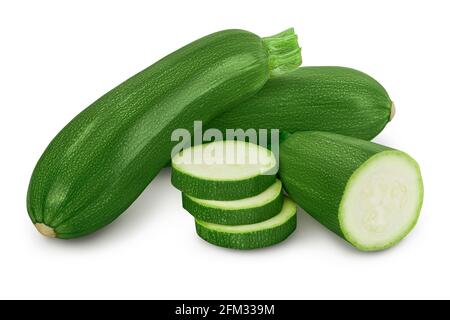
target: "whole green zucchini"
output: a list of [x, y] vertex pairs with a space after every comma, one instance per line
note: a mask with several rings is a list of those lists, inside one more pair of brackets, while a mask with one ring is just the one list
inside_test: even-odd
[[240, 128], [246, 130], [251, 128], [258, 129], [278, 129], [292, 133], [299, 131], [308, 131], [312, 130], [332, 132], [364, 139], [370, 140], [380, 133], [396, 112], [394, 106], [386, 90], [375, 80], [366, 74], [356, 70], [342, 67], [302, 67], [286, 75], [268, 81], [260, 92], [241, 104], [239, 108], [231, 109], [208, 124], [209, 128], [217, 128], [224, 132], [228, 129]]
[[261, 89], [270, 76], [280, 75], [297, 67], [302, 62], [295, 32], [290, 29], [273, 37], [261, 38], [252, 33], [241, 30], [228, 30], [215, 33], [200, 39], [174, 52], [116, 87], [96, 101], [77, 116], [53, 139], [37, 163], [30, 181], [27, 198], [27, 206], [30, 218], [40, 232], [47, 236], [62, 238], [73, 238], [88, 234], [110, 223], [129, 207], [170, 159], [171, 150], [176, 142], [171, 143], [171, 134], [177, 128], [191, 128], [194, 120], [209, 121], [225, 111], [240, 104]]
[[289, 136], [280, 146], [280, 176], [284, 187], [290, 197], [319, 222], [360, 250], [370, 251], [386, 249], [396, 244], [410, 232], [417, 222], [423, 199], [423, 184], [419, 167], [415, 160], [403, 152], [385, 146], [359, 139], [326, 132], [299, 132]]

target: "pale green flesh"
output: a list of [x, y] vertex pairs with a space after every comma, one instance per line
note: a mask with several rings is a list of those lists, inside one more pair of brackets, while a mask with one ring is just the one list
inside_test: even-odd
[[208, 200], [200, 199], [189, 196], [192, 200], [203, 206], [225, 210], [232, 210], [247, 209], [264, 206], [265, 205], [276, 199], [281, 192], [282, 184], [280, 180], [277, 180], [275, 183], [263, 192], [255, 196], [238, 200], [226, 201]]
[[259, 223], [247, 225], [231, 226], [209, 223], [197, 220], [196, 222], [206, 228], [215, 231], [225, 233], [234, 233], [239, 234], [244, 233], [248, 233], [270, 229], [275, 228], [285, 223], [296, 214], [297, 210], [296, 205], [291, 199], [285, 198], [282, 209], [279, 214], [270, 219]]
[[235, 181], [248, 179], [260, 175], [268, 174], [276, 168], [277, 162], [273, 153], [269, 150], [263, 147], [251, 143], [240, 141], [219, 141], [192, 147], [184, 150], [172, 158], [172, 167], [177, 170], [193, 177], [206, 180], [225, 181]]
[[414, 160], [404, 153], [399, 151], [386, 151], [373, 156], [354, 173], [347, 184], [339, 209], [339, 220], [341, 228], [346, 239], [358, 248], [365, 250], [381, 250], [396, 244], [410, 232], [417, 222], [423, 198], [423, 185], [418, 165]]

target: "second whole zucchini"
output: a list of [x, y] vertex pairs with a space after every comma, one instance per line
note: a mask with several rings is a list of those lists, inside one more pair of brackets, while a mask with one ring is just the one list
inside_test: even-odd
[[302, 62], [295, 32], [291, 29], [272, 37], [264, 38], [243, 30], [226, 30], [206, 36], [174, 52], [111, 90], [75, 117], [51, 142], [39, 160], [33, 172], [27, 193], [27, 207], [30, 218], [40, 232], [48, 237], [73, 238], [88, 234], [110, 223], [129, 207], [170, 159], [171, 150], [176, 143], [171, 141], [171, 134], [177, 128], [191, 128], [194, 120], [210, 121], [225, 111], [240, 104], [261, 89], [270, 76], [280, 75], [297, 67]]
[[262, 89], [255, 95], [241, 104], [238, 108], [231, 109], [208, 124], [210, 128], [216, 128], [224, 132], [228, 129], [277, 129], [291, 133], [299, 131], [323, 131], [336, 133], [363, 139], [370, 140], [380, 133], [395, 114], [395, 108], [388, 94], [381, 84], [367, 74], [350, 68], [327, 67], [302, 67], [286, 75], [269, 80]]

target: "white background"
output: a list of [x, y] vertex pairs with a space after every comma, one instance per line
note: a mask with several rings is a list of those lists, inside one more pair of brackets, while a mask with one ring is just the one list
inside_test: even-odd
[[[270, 299], [275, 298], [450, 298], [450, 236], [448, 131], [450, 115], [449, 94], [450, 25], [448, 1], [274, 1], [70, 1], [15, 1], [1, 1], [0, 8], [0, 126], [1, 139], [0, 180], [0, 298], [176, 298], [185, 299], [222, 298]], [[38, 234], [30, 222], [25, 207], [26, 189], [33, 167], [48, 143], [71, 118], [105, 92], [168, 53], [206, 34], [229, 28], [243, 28], [265, 37], [291, 26], [295, 27], [303, 48], [304, 65], [338, 65], [352, 67], [369, 73], [384, 85], [397, 105], [397, 116], [375, 140], [411, 153], [421, 165], [425, 186], [425, 199], [420, 221], [408, 238], [393, 249], [378, 253], [360, 253], [302, 213], [298, 231], [285, 242], [272, 248], [248, 252], [233, 251], [209, 245], [196, 236], [192, 218], [182, 209], [180, 194], [170, 184], [170, 172], [164, 170], [128, 211], [111, 225], [89, 237], [71, 241], [47, 239]]]

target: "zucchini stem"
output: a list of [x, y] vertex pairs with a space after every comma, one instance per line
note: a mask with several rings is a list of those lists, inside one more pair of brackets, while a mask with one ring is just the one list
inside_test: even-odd
[[298, 43], [298, 38], [293, 28], [290, 28], [278, 34], [268, 37], [262, 38], [263, 45], [267, 51], [270, 71], [270, 77], [274, 77], [279, 76], [294, 70], [301, 65], [302, 61], [301, 53], [301, 49]]

